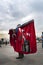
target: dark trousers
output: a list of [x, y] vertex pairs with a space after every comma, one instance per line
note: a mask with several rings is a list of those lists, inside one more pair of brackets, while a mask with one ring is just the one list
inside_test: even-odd
[[24, 56], [24, 54], [22, 53], [17, 53], [20, 55], [15, 59], [22, 59]]
[[24, 54], [23, 53], [19, 53], [19, 57], [24, 57]]

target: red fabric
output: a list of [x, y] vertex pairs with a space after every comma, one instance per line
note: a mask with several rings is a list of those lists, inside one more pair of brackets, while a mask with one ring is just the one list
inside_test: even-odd
[[[27, 54], [35, 53], [37, 51], [36, 40], [35, 31], [34, 24], [34, 20], [31, 20], [30, 23], [29, 23], [26, 25], [22, 27], [20, 27], [20, 29], [17, 34], [16, 37], [14, 37], [12, 38], [13, 31], [11, 30], [9, 30], [10, 38], [10, 43], [12, 47], [13, 45], [14, 50], [17, 52]], [[24, 35], [27, 41], [28, 39], [30, 42], [30, 52], [23, 52], [22, 49], [22, 45], [24, 44], [24, 40], [22, 36], [23, 35]], [[21, 31], [24, 30], [24, 32]], [[15, 42], [15, 40], [16, 40], [16, 41]]]

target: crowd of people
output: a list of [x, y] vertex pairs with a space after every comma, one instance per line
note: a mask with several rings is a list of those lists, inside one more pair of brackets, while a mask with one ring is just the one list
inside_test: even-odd
[[3, 38], [1, 39], [0, 40], [0, 46], [1, 48], [4, 43], [6, 45], [9, 44], [9, 41], [8, 41]]

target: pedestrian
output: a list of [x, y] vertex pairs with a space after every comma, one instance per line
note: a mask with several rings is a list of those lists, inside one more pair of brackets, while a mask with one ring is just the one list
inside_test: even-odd
[[0, 39], [0, 48], [2, 43]]
[[[24, 58], [24, 54], [20, 52], [18, 52], [18, 56], [19, 55], [16, 59], [20, 59]], [[22, 25], [18, 24], [16, 30], [16, 35], [20, 29], [21, 32], [21, 30], [20, 26]], [[20, 39], [21, 41], [22, 37], [21, 35], [19, 39]], [[18, 37], [19, 37], [19, 36], [18, 35]]]

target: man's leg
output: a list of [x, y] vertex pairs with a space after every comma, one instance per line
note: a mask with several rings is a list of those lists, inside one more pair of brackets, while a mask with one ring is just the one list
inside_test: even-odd
[[21, 52], [20, 57], [23, 58], [24, 56], [23, 52], [22, 54]]
[[25, 56], [24, 55], [23, 53], [19, 53], [19, 57], [15, 58], [17, 59], [21, 59]]

